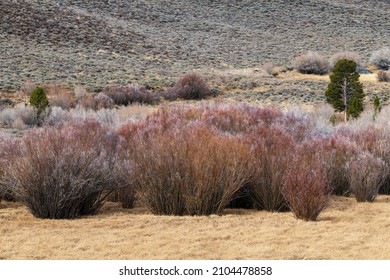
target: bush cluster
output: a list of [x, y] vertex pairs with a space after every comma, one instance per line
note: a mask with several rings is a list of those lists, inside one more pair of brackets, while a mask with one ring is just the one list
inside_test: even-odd
[[[359, 201], [373, 201], [378, 194], [389, 192], [390, 186], [390, 156], [388, 110], [384, 107], [374, 121], [364, 115], [350, 123], [329, 127], [324, 134], [324, 125], [310, 119], [310, 115], [297, 111], [284, 112], [270, 107], [261, 108], [244, 104], [203, 103], [197, 106], [179, 107], [164, 107], [142, 120], [125, 124], [116, 131], [95, 120], [89, 120], [86, 116], [60, 123], [55, 127], [45, 127], [32, 130], [19, 139], [0, 138], [0, 193], [9, 195], [24, 203], [35, 216], [45, 218], [72, 218], [82, 215], [95, 213], [107, 199], [120, 201], [124, 207], [132, 207], [136, 199], [157, 215], [200, 215], [221, 214], [227, 206], [246, 207], [270, 211], [292, 211], [297, 218], [314, 221], [328, 204], [330, 194], [347, 196], [352, 195]], [[65, 110], [58, 108], [55, 114], [66, 114]]]
[[6, 191], [12, 193], [16, 199], [24, 203], [33, 215], [40, 218], [62, 219], [67, 218], [73, 218], [83, 215], [95, 214], [102, 205], [105, 197], [110, 191], [121, 187], [122, 168], [117, 160], [117, 148], [118, 136], [113, 133], [95, 121], [87, 121], [81, 124], [67, 125], [55, 128], [34, 129], [25, 135], [18, 146], [14, 155], [2, 169], [1, 188]]
[[[154, 104], [159, 101], [159, 97], [154, 93], [148, 90], [146, 86], [141, 85], [134, 83], [125, 86], [115, 85], [111, 85], [105, 88], [102, 93], [111, 99], [114, 104], [119, 105], [128, 105], [133, 103], [150, 104]], [[99, 98], [102, 99], [102, 97]]]
[[[109, 85], [100, 92], [96, 93], [87, 92], [87, 90], [81, 86], [76, 86], [73, 92], [68, 89], [64, 86], [53, 83], [38, 85], [30, 81], [25, 82], [18, 92], [18, 95], [23, 98], [28, 97], [30, 106], [19, 104], [13, 107], [8, 107], [0, 110], [0, 122], [9, 127], [20, 129], [24, 129], [44, 124], [48, 124], [55, 122], [66, 122], [67, 120], [59, 121], [58, 116], [59, 108], [71, 112], [61, 114], [63, 117], [73, 115], [73, 112], [80, 111], [80, 107], [86, 110], [100, 111], [106, 109], [111, 109], [117, 107], [114, 105], [123, 106], [127, 106], [133, 104], [142, 104], [153, 105], [158, 103], [163, 99], [170, 100], [183, 99], [187, 100], [194, 99], [199, 100], [215, 94], [210, 89], [207, 83], [200, 74], [193, 73], [189, 73], [184, 75], [179, 79], [174, 87], [155, 91], [149, 90], [147, 86], [133, 83], [124, 86], [120, 85]], [[53, 111], [56, 115], [52, 116]]]

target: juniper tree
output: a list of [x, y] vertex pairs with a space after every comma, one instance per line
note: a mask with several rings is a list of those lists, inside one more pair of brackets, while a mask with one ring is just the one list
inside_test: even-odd
[[332, 105], [338, 112], [344, 112], [344, 120], [347, 121], [350, 117], [357, 118], [364, 109], [363, 102], [364, 96], [363, 87], [359, 80], [360, 75], [356, 72], [357, 65], [354, 61], [346, 59], [341, 59], [336, 63], [330, 76], [330, 82], [325, 93], [326, 101]]
[[45, 93], [43, 88], [39, 87], [36, 87], [32, 92], [30, 96], [29, 102], [31, 106], [33, 106], [37, 111], [37, 112], [38, 118], [42, 112], [48, 107], [49, 103], [48, 99]]

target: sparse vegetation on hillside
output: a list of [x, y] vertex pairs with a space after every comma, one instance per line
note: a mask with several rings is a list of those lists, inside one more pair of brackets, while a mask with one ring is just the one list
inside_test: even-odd
[[50, 80], [69, 85], [81, 84], [93, 91], [101, 90], [110, 82], [126, 84], [129, 80], [157, 88], [171, 86], [180, 74], [196, 69], [203, 74], [210, 73], [210, 69], [228, 70], [232, 67], [236, 69], [248, 69], [271, 60], [275, 65], [287, 65], [292, 57], [309, 50], [318, 50], [328, 57], [343, 49], [359, 52], [363, 60], [368, 60], [373, 49], [387, 45], [390, 34], [388, 26], [388, 12], [390, 8], [388, 1], [365, 1], [353, 0], [349, 2], [309, 0], [304, 3], [299, 1], [265, 0], [250, 0], [245, 2], [223, 3], [216, 1], [189, 2], [184, 5], [180, 2], [148, 0], [130, 1], [119, 0], [105, 1], [59, 1], [49, 0], [41, 2], [2, 0], [0, 4], [0, 48], [5, 54], [1, 59], [3, 69], [0, 86], [1, 90], [17, 90], [25, 80], [31, 80], [38, 83]]

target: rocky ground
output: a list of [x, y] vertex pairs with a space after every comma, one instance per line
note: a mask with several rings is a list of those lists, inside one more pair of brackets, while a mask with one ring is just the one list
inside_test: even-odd
[[357, 51], [366, 62], [372, 51], [389, 44], [390, 32], [390, 2], [353, 0], [344, 1], [328, 0], [275, 0], [271, 1], [261, 0], [200, 0], [179, 1], [157, 0], [90, 0], [1, 0], [0, 8], [0, 91], [16, 91], [27, 79], [36, 82], [59, 82], [69, 86], [82, 85], [91, 90], [98, 90], [110, 83], [124, 84], [136, 81], [154, 88], [170, 85], [183, 73], [195, 70], [207, 76], [212, 84], [220, 84], [225, 80], [224, 87], [237, 88], [253, 94], [254, 88], [263, 87], [271, 90], [254, 91], [262, 93], [259, 98], [282, 94], [289, 92], [303, 95], [307, 98], [323, 90], [325, 81], [282, 81], [271, 76], [238, 74], [232, 79], [232, 73], [238, 69], [261, 69], [262, 63], [271, 62], [282, 67], [288, 67], [292, 58], [309, 50], [319, 51], [328, 57], [336, 52], [344, 50]]

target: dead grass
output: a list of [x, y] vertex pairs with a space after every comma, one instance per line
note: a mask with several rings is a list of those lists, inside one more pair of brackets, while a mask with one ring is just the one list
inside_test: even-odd
[[[282, 78], [286, 80], [286, 81], [297, 80], [317, 80], [330, 82], [329, 75], [323, 75], [307, 74], [303, 74], [296, 71], [290, 71], [292, 72], [287, 72], [279, 76]], [[376, 73], [371, 73], [373, 74], [360, 74], [360, 79], [359, 77], [360, 82], [377, 83]]]
[[354, 198], [332, 197], [331, 207], [321, 213], [317, 222], [307, 222], [295, 219], [291, 213], [271, 213], [263, 211], [243, 210], [226, 210], [224, 216], [195, 217], [153, 216], [145, 208], [139, 207], [128, 210], [121, 209], [118, 203], [110, 203], [103, 207], [99, 215], [72, 220], [42, 220], [35, 218], [19, 203], [1, 202], [0, 209], [0, 259], [390, 259], [390, 246], [388, 241], [390, 237], [390, 219], [388, 214], [390, 210], [390, 196], [381, 196], [373, 203], [357, 203]]

